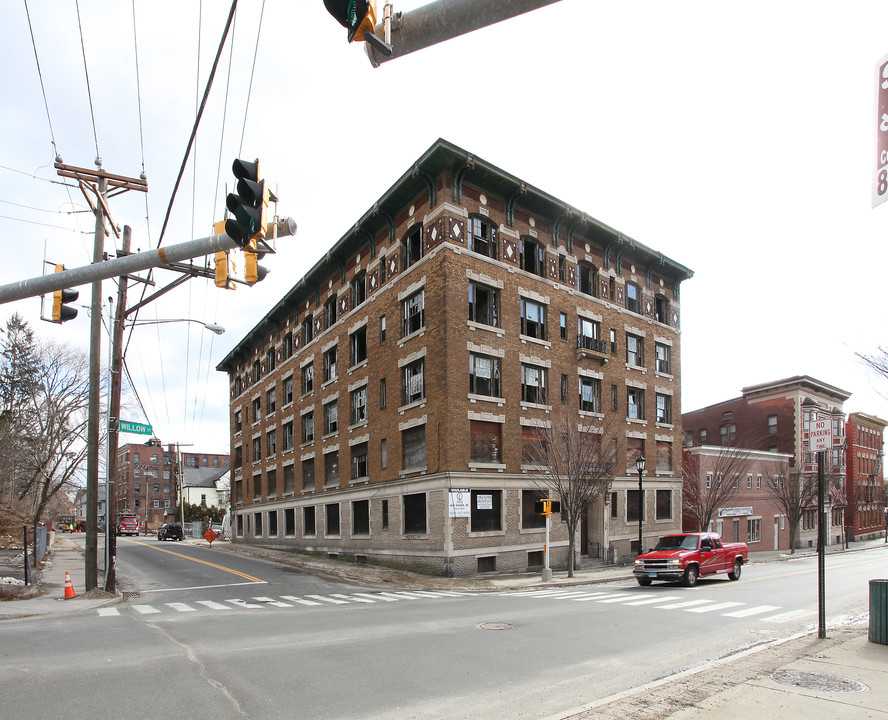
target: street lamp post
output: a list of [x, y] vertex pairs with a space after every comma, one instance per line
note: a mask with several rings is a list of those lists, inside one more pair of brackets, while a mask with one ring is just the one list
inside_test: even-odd
[[646, 461], [643, 455], [636, 460], [636, 468], [638, 472], [638, 555], [644, 554], [642, 537], [644, 504], [643, 497], [643, 477]]

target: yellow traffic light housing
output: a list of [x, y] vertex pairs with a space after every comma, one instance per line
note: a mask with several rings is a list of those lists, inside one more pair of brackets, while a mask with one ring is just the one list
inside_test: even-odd
[[[53, 297], [52, 322], [60, 324], [76, 317], [78, 312], [75, 308], [70, 307], [66, 304], [76, 301], [79, 296], [79, 291], [68, 289], [54, 290]], [[55, 272], [61, 272], [65, 270], [64, 264], [55, 264]]]

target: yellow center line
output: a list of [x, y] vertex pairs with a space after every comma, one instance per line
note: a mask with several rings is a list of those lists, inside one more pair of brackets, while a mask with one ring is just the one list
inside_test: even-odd
[[130, 539], [119, 538], [118, 541], [120, 540], [161, 552], [167, 553], [178, 557], [225, 571], [251, 581], [259, 583], [263, 583], [268, 582], [263, 580], [246, 574], [230, 568], [175, 552], [159, 547], [142, 542]]

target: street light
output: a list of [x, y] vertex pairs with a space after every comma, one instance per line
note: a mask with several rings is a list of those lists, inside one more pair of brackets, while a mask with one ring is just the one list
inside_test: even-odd
[[184, 322], [193, 322], [204, 326], [205, 328], [218, 335], [225, 333], [226, 329], [223, 327], [215, 324], [193, 319], [188, 319], [185, 318], [181, 319], [144, 320], [135, 320], [130, 323], [131, 326], [142, 325], [162, 324]]
[[646, 460], [642, 454], [636, 461], [636, 468], [638, 472], [638, 556], [643, 554], [642, 537], [643, 513], [644, 508], [643, 495], [643, 473], [645, 469]]

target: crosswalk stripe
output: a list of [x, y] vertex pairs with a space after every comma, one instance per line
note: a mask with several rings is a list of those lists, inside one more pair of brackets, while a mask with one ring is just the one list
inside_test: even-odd
[[185, 603], [175, 602], [169, 603], [164, 603], [169, 607], [179, 612], [193, 612], [197, 610], [190, 606]]
[[149, 614], [160, 613], [160, 610], [149, 605], [141, 605], [137, 604], [132, 606], [135, 610], [141, 614]]
[[287, 603], [262, 596], [264, 597], [254, 597], [253, 599], [260, 602], [276, 607], [294, 607]]
[[657, 609], [679, 609], [711, 603], [711, 600], [703, 599], [696, 600], [693, 600], [680, 602], [667, 605], [657, 606]]
[[399, 598], [386, 597], [384, 593], [375, 594], [361, 593], [354, 593], [354, 595], [370, 599], [371, 601], [375, 601], [380, 600], [387, 602], [397, 602]]
[[208, 601], [198, 600], [200, 601], [195, 601], [196, 603], [204, 606], [210, 609], [217, 610], [223, 610], [228, 609], [228, 607], [220, 603], [213, 601]]
[[623, 602], [636, 596], [623, 594], [622, 595], [612, 596], [608, 598], [602, 598], [595, 601], [597, 602], [606, 604], [609, 603], [614, 603]]
[[331, 594], [331, 597], [343, 599], [347, 602], [355, 602], [362, 603], [373, 604], [375, 601], [354, 595], [336, 594]]
[[626, 598], [626, 593], [594, 593], [587, 596], [577, 598], [573, 599], [578, 602], [592, 601], [599, 602], [614, 598]]
[[636, 606], [660, 603], [663, 602], [667, 602], [678, 599], [681, 596], [661, 596], [659, 597], [647, 598], [625, 603], [625, 605], [632, 606]]
[[114, 607], [109, 607], [105, 608], [98, 608], [98, 612], [99, 616], [119, 616], [120, 614], [118, 608]]
[[743, 618], [774, 611], [780, 609], [780, 606], [765, 605], [761, 605], [729, 613], [723, 614], [728, 617]]
[[239, 599], [229, 599], [225, 601], [237, 607], [248, 609], [260, 609], [262, 606], [258, 604], [252, 603]]
[[309, 606], [317, 606], [323, 604], [312, 600], [307, 600], [299, 597], [286, 595], [287, 596], [281, 596], [282, 599], [299, 604]]
[[782, 623], [809, 617], [813, 617], [816, 613], [810, 610], [794, 610], [762, 619], [767, 622]]
[[422, 599], [422, 596], [417, 593], [408, 591], [395, 591], [389, 594], [399, 597], [414, 600], [418, 599]]
[[739, 606], [745, 604], [740, 602], [723, 602], [716, 604], [693, 608], [686, 608], [684, 612], [701, 613], [712, 612]]
[[310, 594], [305, 597], [310, 598], [323, 602], [340, 605], [349, 603], [346, 601], [337, 599], [324, 596]]

